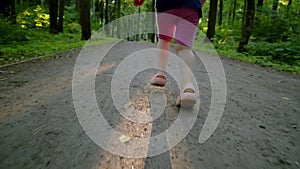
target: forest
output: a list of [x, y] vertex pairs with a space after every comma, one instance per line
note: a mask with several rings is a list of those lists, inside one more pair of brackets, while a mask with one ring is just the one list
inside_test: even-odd
[[[126, 16], [143, 12], [155, 12], [155, 0], [146, 0], [143, 6], [138, 7], [133, 5], [133, 0], [9, 0], [0, 2], [0, 65], [3, 65], [15, 63], [39, 56], [49, 55], [66, 50], [82, 47], [95, 31], [104, 29], [106, 33], [106, 38], [103, 38], [103, 43], [112, 38], [124, 38], [129, 41], [146, 41], [150, 43], [156, 43], [157, 39], [155, 34], [140, 34], [133, 37], [127, 36], [122, 36], [123, 23], [118, 23], [111, 27], [104, 27], [113, 21]], [[200, 21], [199, 28], [213, 44], [220, 56], [224, 56], [258, 64], [265, 67], [273, 67], [277, 69], [299, 73], [300, 69], [300, 20], [299, 16], [300, 8], [300, 0], [295, 0], [207, 0], [203, 6], [203, 16]], [[135, 29], [139, 29], [140, 24], [129, 24]], [[141, 18], [138, 22], [144, 22]]]

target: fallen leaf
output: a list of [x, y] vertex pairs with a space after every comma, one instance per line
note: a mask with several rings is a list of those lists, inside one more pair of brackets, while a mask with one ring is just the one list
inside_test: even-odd
[[41, 129], [45, 127], [45, 124], [43, 124], [43, 125], [37, 128], [32, 131], [33, 135], [36, 135]]
[[129, 109], [132, 105], [131, 102], [128, 103], [124, 105], [124, 110], [125, 110]]
[[290, 100], [290, 99], [286, 97], [282, 97], [282, 99], [286, 100]]
[[119, 138], [120, 142], [124, 143], [130, 141], [131, 137], [127, 135], [123, 135]]

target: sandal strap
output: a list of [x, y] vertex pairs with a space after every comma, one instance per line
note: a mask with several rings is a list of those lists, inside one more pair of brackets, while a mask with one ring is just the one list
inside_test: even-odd
[[161, 78], [165, 80], [166, 80], [166, 77], [163, 75], [157, 74], [156, 73], [155, 78]]
[[184, 89], [183, 93], [195, 93], [194, 89], [190, 88], [185, 88], [187, 89]]

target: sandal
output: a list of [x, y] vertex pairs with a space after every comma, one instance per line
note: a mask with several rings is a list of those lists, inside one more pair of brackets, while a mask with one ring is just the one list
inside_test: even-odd
[[196, 94], [194, 90], [195, 89], [190, 88], [186, 88], [181, 95], [182, 96], [178, 96], [178, 98], [176, 102], [176, 106], [186, 108], [192, 108], [195, 104], [197, 99]]
[[166, 76], [162, 74], [158, 74], [154, 75], [154, 76], [151, 80], [151, 85], [159, 86], [163, 87], [161, 86], [165, 86], [166, 82]]

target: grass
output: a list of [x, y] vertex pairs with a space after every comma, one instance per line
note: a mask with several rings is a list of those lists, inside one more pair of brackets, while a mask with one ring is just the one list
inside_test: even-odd
[[30, 58], [62, 51], [74, 48], [78, 48], [83, 46], [85, 42], [80, 40], [80, 34], [63, 33], [54, 35], [49, 33], [45, 30], [35, 31], [37, 30], [27, 30], [26, 35], [27, 41], [14, 41], [8, 44], [2, 44], [0, 50], [0, 65], [10, 64], [25, 60]]
[[[20, 41], [13, 41], [8, 44], [2, 44], [0, 47], [0, 65], [3, 65], [15, 63], [26, 60], [36, 57], [47, 55], [72, 49], [79, 48], [85, 45], [87, 41], [81, 41], [81, 33], [66, 33], [52, 34], [45, 30], [38, 31], [30, 29], [26, 31], [26, 40]], [[114, 40], [110, 38], [98, 37], [97, 41], [97, 45], [106, 43]]]

